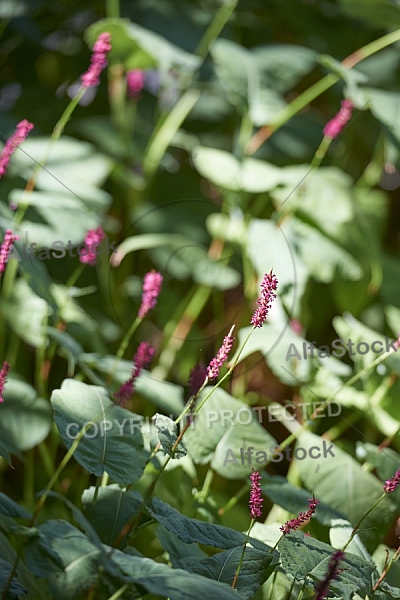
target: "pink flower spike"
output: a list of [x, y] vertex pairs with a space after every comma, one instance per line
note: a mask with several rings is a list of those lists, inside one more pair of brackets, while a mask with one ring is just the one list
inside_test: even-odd
[[154, 308], [157, 303], [157, 299], [160, 293], [162, 284], [163, 278], [161, 274], [153, 270], [144, 276], [143, 289], [142, 302], [138, 312], [138, 318], [143, 319], [150, 310]]
[[269, 313], [273, 301], [276, 297], [275, 291], [277, 290], [278, 281], [271, 268], [270, 274], [265, 274], [261, 283], [261, 292], [257, 302], [258, 306], [252, 317], [251, 322], [254, 327], [261, 328], [265, 321]]
[[127, 72], [126, 77], [127, 86], [129, 98], [130, 97], [134, 99], [138, 97], [144, 86], [144, 71], [140, 69], [132, 69]]
[[8, 139], [4, 147], [0, 157], [0, 179], [6, 173], [9, 162], [12, 155], [17, 147], [25, 140], [29, 133], [35, 126], [27, 120], [23, 120], [16, 125], [16, 130], [12, 136]]
[[6, 267], [8, 256], [11, 248], [14, 242], [20, 239], [19, 236], [14, 235], [11, 229], [7, 229], [4, 237], [3, 242], [0, 248], [0, 274], [4, 272]]
[[4, 402], [3, 394], [6, 382], [6, 381], [10, 367], [9, 363], [7, 361], [3, 361], [3, 366], [0, 372], [0, 403]]
[[280, 529], [284, 535], [288, 534], [290, 531], [298, 529], [301, 525], [309, 520], [314, 513], [318, 504], [319, 504], [319, 500], [315, 499], [313, 495], [313, 499], [308, 499], [309, 509], [305, 512], [300, 512], [297, 518], [291, 520], [286, 522], [284, 526], [280, 527]]
[[260, 482], [262, 478], [259, 472], [258, 472], [253, 469], [250, 476], [251, 482], [251, 489], [249, 502], [250, 512], [251, 518], [254, 519], [261, 516], [262, 512], [261, 510], [262, 508], [263, 498], [262, 500], [261, 486]]
[[207, 369], [204, 364], [199, 363], [191, 371], [189, 377], [189, 392], [191, 397], [197, 394], [204, 382], [207, 376]]
[[394, 492], [399, 485], [400, 483], [400, 469], [398, 469], [395, 474], [391, 479], [386, 481], [384, 486], [383, 487], [385, 493], [390, 493]]
[[228, 335], [225, 337], [221, 346], [217, 353], [216, 357], [211, 360], [207, 369], [207, 375], [210, 380], [217, 378], [219, 374], [220, 369], [226, 361], [231, 350], [235, 339], [232, 334], [234, 327], [233, 325]]
[[86, 252], [79, 252], [79, 259], [81, 263], [88, 264], [91, 266], [95, 266], [97, 253], [97, 248], [105, 237], [105, 233], [101, 226], [96, 229], [90, 230], [86, 234], [84, 243], [86, 247]]
[[328, 596], [329, 592], [329, 588], [331, 581], [338, 578], [338, 577], [343, 570], [344, 569], [338, 568], [339, 563], [344, 557], [344, 552], [341, 550], [337, 550], [331, 557], [328, 567], [327, 573], [325, 579], [318, 584], [316, 588], [316, 596], [315, 600], [325, 600]]
[[155, 354], [155, 349], [147, 342], [140, 343], [133, 359], [133, 363], [134, 363], [131, 377], [126, 381], [114, 395], [118, 404], [124, 406], [129, 397], [133, 395], [134, 391], [134, 384], [141, 372], [152, 360]]
[[329, 121], [325, 126], [324, 131], [323, 129], [324, 136], [328, 137], [332, 139], [336, 138], [342, 131], [351, 118], [352, 112], [354, 107], [353, 103], [349, 100], [346, 99], [341, 102], [341, 108], [334, 118]]
[[106, 32], [99, 35], [97, 40], [94, 45], [91, 59], [91, 63], [88, 70], [82, 75], [82, 85], [86, 88], [99, 85], [101, 73], [107, 65], [107, 55], [111, 49], [111, 34]]

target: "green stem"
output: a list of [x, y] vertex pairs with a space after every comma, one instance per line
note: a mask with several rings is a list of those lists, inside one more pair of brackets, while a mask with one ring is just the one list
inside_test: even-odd
[[132, 323], [129, 329], [126, 333], [119, 347], [114, 360], [112, 368], [107, 380], [108, 385], [110, 385], [114, 379], [115, 373], [120, 362], [127, 348], [132, 336], [136, 330], [139, 325], [142, 321], [141, 317], [137, 317]]
[[116, 600], [121, 597], [128, 588], [129, 586], [129, 584], [124, 584], [124, 585], [111, 596], [110, 596], [108, 600]]
[[236, 505], [241, 498], [248, 492], [249, 488], [249, 487], [246, 483], [227, 503], [227, 504], [220, 509], [219, 508], [218, 515], [221, 516], [223, 515]]
[[106, 14], [108, 18], [119, 18], [120, 15], [119, 0], [106, 0]]
[[359, 528], [361, 524], [367, 517], [378, 505], [385, 497], [388, 494], [384, 493], [377, 500], [369, 510], [367, 511], [354, 528], [348, 540], [342, 549], [342, 551], [346, 551], [345, 550], [349, 545], [357, 533]]
[[205, 58], [210, 48], [217, 38], [233, 13], [237, 5], [238, 0], [226, 0], [221, 6], [203, 36], [195, 51], [195, 53], [203, 59]]
[[243, 545], [242, 551], [238, 566], [236, 570], [232, 584], [232, 589], [235, 589], [237, 582], [243, 563], [245, 555], [247, 543], [248, 543], [249, 538], [251, 530], [255, 522], [255, 521], [254, 517], [251, 521], [246, 537], [245, 541]]

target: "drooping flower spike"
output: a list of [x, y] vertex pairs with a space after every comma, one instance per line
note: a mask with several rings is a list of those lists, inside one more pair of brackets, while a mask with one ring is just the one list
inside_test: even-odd
[[261, 283], [261, 292], [257, 302], [258, 306], [253, 315], [251, 321], [254, 327], [261, 328], [265, 321], [269, 313], [273, 301], [276, 297], [275, 291], [277, 290], [278, 281], [276, 276], [273, 274], [273, 270], [271, 269], [270, 273], [265, 274]]
[[134, 384], [141, 372], [152, 360], [155, 354], [155, 350], [148, 342], [141, 342], [139, 345], [133, 360], [134, 363], [131, 377], [125, 382], [115, 394], [115, 397], [118, 403], [123, 406], [129, 398], [134, 392]]
[[400, 484], [400, 469], [398, 469], [395, 474], [391, 479], [386, 481], [384, 486], [383, 487], [385, 493], [391, 493], [395, 491], [396, 489]]
[[85, 252], [80, 253], [79, 259], [81, 263], [88, 264], [91, 266], [95, 266], [96, 262], [97, 252], [97, 248], [105, 237], [105, 233], [101, 226], [97, 228], [90, 230], [86, 234], [84, 243], [86, 247]]
[[25, 140], [29, 133], [35, 126], [27, 120], [23, 120], [17, 124], [16, 129], [14, 133], [7, 141], [2, 151], [0, 158], [0, 179], [5, 174], [12, 155], [17, 147]]
[[341, 108], [334, 118], [329, 121], [325, 126], [323, 132], [324, 136], [328, 137], [332, 139], [336, 138], [343, 130], [346, 125], [349, 121], [351, 117], [354, 106], [350, 100], [345, 99], [341, 103]]
[[234, 327], [233, 325], [231, 329], [226, 337], [225, 337], [221, 346], [217, 353], [216, 357], [211, 360], [207, 368], [207, 377], [211, 380], [217, 378], [219, 374], [220, 369], [226, 361], [231, 350], [235, 339], [232, 334]]
[[94, 45], [91, 59], [91, 63], [88, 70], [81, 77], [83, 86], [87, 88], [98, 86], [100, 82], [100, 77], [101, 73], [107, 65], [107, 55], [111, 48], [111, 37], [110, 33], [106, 32], [99, 35]]
[[141, 69], [132, 69], [127, 72], [126, 77], [127, 86], [128, 94], [130, 98], [134, 99], [138, 98], [144, 86], [144, 71]]
[[250, 512], [251, 518], [254, 519], [261, 516], [262, 512], [261, 512], [263, 500], [261, 490], [261, 486], [260, 482], [262, 478], [259, 472], [258, 472], [253, 469], [250, 476], [251, 482], [251, 489], [249, 502]]
[[7, 229], [2, 243], [0, 249], [0, 276], [4, 272], [6, 268], [7, 260], [10, 250], [14, 242], [20, 239], [19, 236], [13, 234], [12, 230]]
[[143, 319], [150, 310], [154, 308], [157, 303], [157, 299], [160, 293], [162, 284], [163, 278], [161, 274], [153, 270], [144, 276], [143, 289], [142, 301], [138, 313], [139, 318]]
[[3, 366], [0, 372], [0, 403], [4, 402], [3, 394], [10, 366], [8, 362], [4, 360], [3, 365]]
[[330, 584], [333, 580], [338, 578], [343, 569], [337, 567], [342, 559], [343, 561], [344, 552], [338, 549], [331, 557], [328, 567], [327, 573], [325, 579], [318, 584], [316, 588], [316, 596], [315, 600], [324, 600], [328, 597]]
[[315, 499], [313, 495], [313, 499], [308, 499], [309, 509], [305, 512], [300, 512], [298, 517], [286, 522], [284, 526], [280, 527], [280, 529], [283, 533], [285, 535], [294, 530], [298, 529], [301, 525], [309, 520], [314, 513], [318, 504], [319, 504], [319, 500]]

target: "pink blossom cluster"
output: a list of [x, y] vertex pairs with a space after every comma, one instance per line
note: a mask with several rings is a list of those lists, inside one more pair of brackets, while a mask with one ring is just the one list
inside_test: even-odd
[[139, 318], [143, 319], [150, 310], [154, 308], [157, 302], [157, 299], [160, 293], [162, 284], [163, 278], [161, 274], [153, 270], [144, 276], [143, 289], [142, 301], [138, 313]]
[[142, 90], [144, 86], [144, 71], [141, 69], [133, 69], [128, 71], [127, 70], [126, 78], [128, 93], [129, 97], [133, 98], [137, 98]]
[[329, 121], [325, 126], [323, 132], [326, 137], [333, 139], [337, 137], [342, 131], [350, 119], [352, 114], [352, 111], [354, 107], [353, 103], [349, 100], [346, 99], [341, 102], [341, 108], [334, 118]]
[[88, 231], [85, 237], [84, 243], [87, 249], [86, 253], [81, 253], [79, 259], [81, 263], [88, 264], [93, 267], [96, 263], [96, 248], [100, 245], [101, 241], [105, 238], [105, 233], [101, 226], [97, 228]]
[[4, 360], [2, 368], [0, 372], [0, 403], [4, 402], [3, 394], [10, 366], [8, 362]]
[[295, 530], [299, 528], [302, 524], [308, 521], [314, 513], [318, 504], [319, 504], [319, 500], [315, 499], [313, 495], [313, 499], [308, 499], [309, 509], [305, 512], [300, 512], [298, 517], [286, 522], [284, 526], [280, 527], [280, 529], [284, 535], [288, 534], [291, 530]]
[[99, 85], [101, 73], [107, 65], [107, 55], [111, 48], [111, 34], [106, 32], [99, 35], [97, 40], [94, 45], [91, 59], [91, 63], [88, 70], [82, 75], [82, 85], [86, 88]]
[[9, 162], [12, 155], [16, 148], [25, 140], [29, 133], [35, 126], [27, 120], [23, 120], [17, 124], [16, 129], [14, 133], [7, 141], [3, 149], [2, 153], [0, 157], [0, 178], [6, 173]]
[[261, 516], [262, 512], [261, 512], [263, 500], [261, 490], [261, 486], [260, 482], [262, 478], [259, 472], [253, 470], [250, 476], [251, 482], [251, 489], [249, 502], [250, 512], [251, 518], [254, 519]]
[[277, 290], [278, 281], [271, 268], [270, 273], [265, 274], [261, 283], [261, 292], [257, 302], [258, 306], [252, 317], [251, 322], [255, 327], [260, 328], [265, 322], [271, 307], [272, 302], [276, 297], [275, 291]]
[[223, 365], [227, 359], [230, 351], [231, 351], [233, 344], [235, 338], [232, 336], [233, 326], [230, 331], [228, 335], [225, 337], [221, 346], [217, 353], [216, 357], [211, 360], [207, 368], [207, 375], [210, 380], [217, 378], [219, 374], [220, 369]]
[[189, 377], [189, 391], [191, 397], [197, 394], [204, 382], [207, 376], [207, 367], [203, 364], [197, 364], [191, 371]]
[[141, 342], [139, 345], [133, 360], [134, 363], [131, 377], [125, 382], [115, 394], [115, 397], [119, 404], [124, 405], [128, 398], [134, 394], [134, 384], [141, 372], [152, 360], [155, 354], [155, 350], [148, 342]]
[[394, 476], [389, 480], [385, 481], [385, 486], [384, 484], [383, 488], [386, 493], [390, 493], [394, 492], [399, 485], [400, 483], [400, 469], [398, 470], [397, 470]]
[[316, 588], [316, 596], [315, 600], [325, 600], [328, 596], [329, 592], [329, 588], [331, 581], [338, 578], [338, 577], [343, 570], [344, 569], [338, 568], [339, 563], [344, 557], [344, 551], [338, 550], [332, 555], [329, 563], [327, 572], [326, 576], [324, 580], [320, 582]]
[[19, 236], [14, 235], [11, 229], [7, 229], [5, 234], [4, 239], [0, 248], [0, 274], [4, 272], [7, 264], [7, 260], [11, 247], [15, 241], [20, 240]]

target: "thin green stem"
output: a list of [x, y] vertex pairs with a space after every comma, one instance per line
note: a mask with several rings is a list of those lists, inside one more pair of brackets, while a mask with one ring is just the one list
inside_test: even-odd
[[195, 53], [203, 59], [205, 58], [210, 48], [217, 38], [233, 13], [237, 5], [238, 0], [225, 0], [215, 15], [215, 16], [204, 34], [195, 51]]
[[342, 551], [345, 551], [357, 533], [361, 524], [368, 516], [379, 504], [385, 497], [388, 494], [384, 493], [383, 493], [372, 506], [363, 516], [358, 523], [354, 528], [348, 540], [342, 549]]
[[241, 498], [248, 492], [249, 488], [249, 487], [246, 483], [221, 509], [219, 509], [218, 513], [219, 517], [223, 515], [236, 505]]
[[242, 551], [238, 566], [236, 570], [232, 584], [232, 589], [235, 589], [245, 556], [246, 548], [249, 538], [251, 530], [255, 522], [255, 521], [254, 517], [251, 521], [249, 528], [247, 532], [245, 541], [243, 545]]
[[112, 368], [107, 380], [108, 385], [110, 385], [114, 379], [115, 373], [120, 362], [125, 352], [134, 333], [139, 325], [142, 321], [141, 317], [137, 317], [132, 323], [129, 329], [126, 333], [119, 347], [114, 360]]
[[125, 584], [111, 596], [110, 596], [108, 600], [118, 600], [125, 592], [128, 588], [129, 586], [128, 582], [127, 584]]

